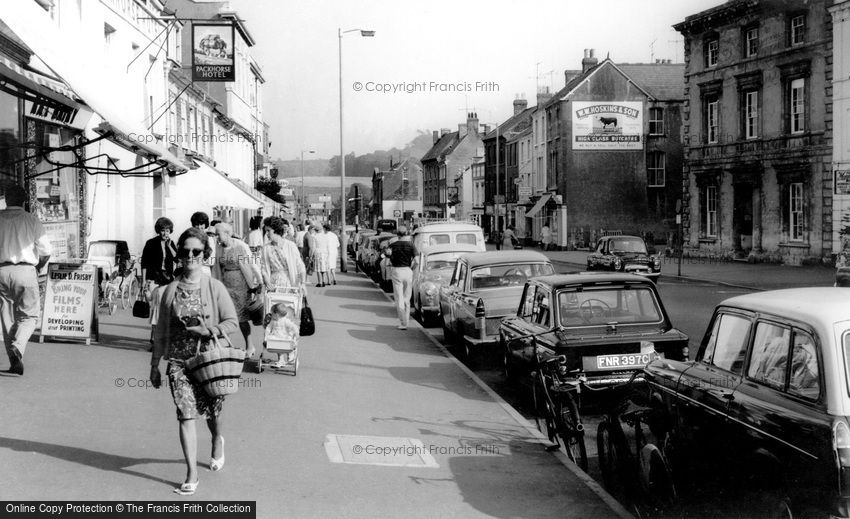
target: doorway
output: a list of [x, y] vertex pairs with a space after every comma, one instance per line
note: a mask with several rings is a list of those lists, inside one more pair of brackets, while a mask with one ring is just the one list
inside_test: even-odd
[[734, 186], [733, 229], [734, 249], [737, 257], [745, 257], [749, 254], [753, 247], [753, 188], [752, 184], [746, 183], [741, 183]]

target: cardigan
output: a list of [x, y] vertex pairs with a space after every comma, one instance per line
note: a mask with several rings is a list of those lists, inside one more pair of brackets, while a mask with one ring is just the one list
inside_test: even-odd
[[163, 272], [163, 257], [162, 242], [161, 237], [157, 236], [145, 242], [141, 259], [141, 268], [146, 271], [146, 278], [156, 282], [165, 281], [170, 282], [173, 275], [174, 267], [176, 263], [176, 247], [173, 240], [166, 241], [165, 268]]
[[[201, 293], [206, 319], [206, 324], [210, 331], [217, 336], [233, 334], [239, 327], [235, 307], [228, 292], [223, 283], [208, 276], [202, 274], [200, 284]], [[159, 319], [155, 328], [153, 352], [151, 362], [151, 366], [158, 366], [159, 361], [167, 352], [169, 346], [168, 342], [171, 336], [171, 313], [177, 287], [180, 282], [179, 278], [166, 286], [161, 298], [159, 312]]]

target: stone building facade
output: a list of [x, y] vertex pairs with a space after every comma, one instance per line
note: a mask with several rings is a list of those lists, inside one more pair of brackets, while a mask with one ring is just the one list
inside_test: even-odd
[[759, 260], [783, 261], [792, 264], [828, 258], [833, 248], [831, 148], [832, 132], [832, 30], [826, 0], [816, 0], [807, 3], [734, 0], [691, 16], [673, 27], [685, 36], [685, 88], [687, 99], [684, 115], [685, 152], [683, 225], [686, 251], [699, 255], [714, 254]]

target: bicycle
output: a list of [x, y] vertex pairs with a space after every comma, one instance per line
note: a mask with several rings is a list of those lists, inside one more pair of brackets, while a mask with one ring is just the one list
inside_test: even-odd
[[120, 296], [122, 309], [131, 308], [137, 298], [141, 287], [140, 275], [136, 273], [136, 263], [134, 260], [126, 269], [123, 274], [120, 286]]
[[588, 466], [586, 446], [584, 440], [584, 430], [577, 402], [583, 383], [580, 375], [570, 379], [565, 367], [566, 357], [560, 354], [541, 361], [535, 340], [534, 348], [538, 369], [532, 373], [535, 419], [538, 429], [545, 434], [554, 445], [546, 448], [551, 451], [559, 450], [562, 443], [569, 459], [577, 464], [585, 472]]

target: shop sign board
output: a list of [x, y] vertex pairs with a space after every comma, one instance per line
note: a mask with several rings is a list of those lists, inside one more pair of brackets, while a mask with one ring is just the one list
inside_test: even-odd
[[574, 101], [572, 105], [572, 150], [643, 150], [642, 136], [643, 130], [643, 104], [639, 102], [596, 102]]
[[93, 333], [97, 336], [97, 325], [95, 317], [95, 300], [97, 296], [97, 269], [95, 265], [79, 263], [53, 263], [48, 265], [48, 272], [41, 328], [41, 342], [46, 336], [76, 339], [84, 339], [89, 342]]
[[310, 203], [310, 209], [324, 209], [325, 207], [324, 203]]
[[850, 169], [836, 169], [834, 177], [835, 181], [834, 190], [834, 195], [850, 195]]
[[[29, 118], [44, 121], [53, 124], [65, 126], [79, 130], [85, 130], [86, 126], [93, 114], [92, 110], [80, 104], [76, 104], [74, 107], [55, 104], [52, 105], [37, 101], [24, 100], [24, 115]], [[56, 147], [52, 143], [51, 147]]]
[[208, 82], [235, 82], [235, 61], [234, 57], [235, 45], [235, 33], [234, 24], [210, 23], [194, 23], [192, 29], [192, 80]]

